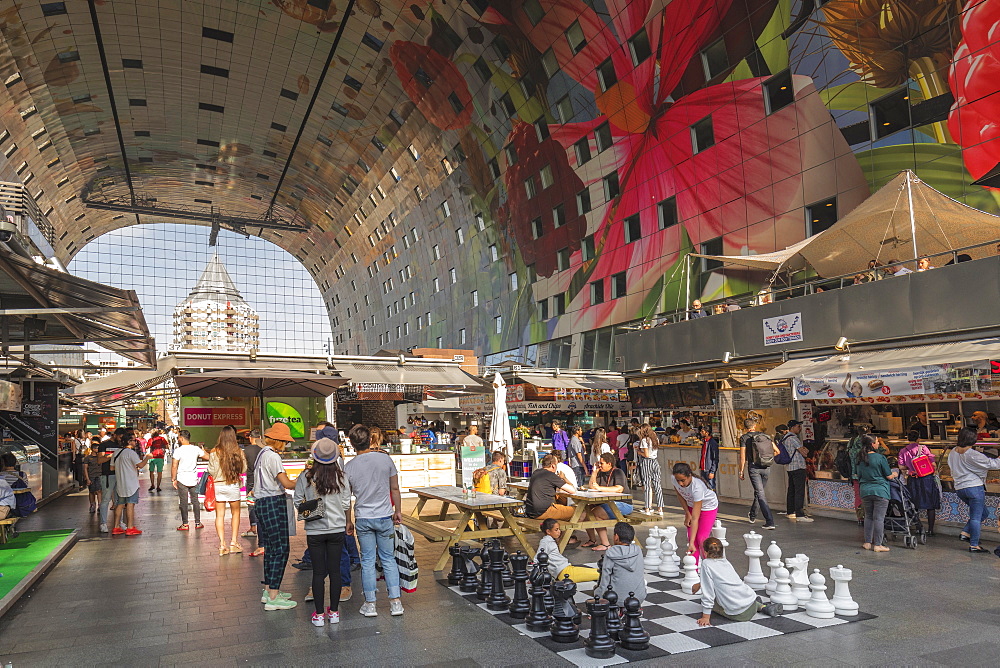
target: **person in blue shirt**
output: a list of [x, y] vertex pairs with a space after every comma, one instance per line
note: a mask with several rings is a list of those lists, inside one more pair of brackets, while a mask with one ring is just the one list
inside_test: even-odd
[[569, 438], [565, 431], [562, 430], [561, 425], [557, 422], [553, 422], [552, 425], [553, 429], [552, 440], [553, 449], [556, 450], [565, 451], [569, 442]]

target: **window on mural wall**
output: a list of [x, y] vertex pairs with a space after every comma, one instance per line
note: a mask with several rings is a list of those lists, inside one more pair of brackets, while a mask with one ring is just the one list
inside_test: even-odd
[[515, 148], [512, 145], [508, 145], [503, 149], [507, 159], [508, 165], [515, 165], [518, 161], [518, 156]]
[[555, 316], [561, 316], [566, 314], [566, 293], [558, 293], [552, 297], [553, 310]]
[[475, 290], [470, 293], [471, 295], [472, 307], [478, 307], [479, 305], [479, 301], [478, 292], [479, 291]]
[[612, 137], [609, 123], [607, 121], [595, 129], [595, 138], [598, 154], [606, 150], [612, 146]]
[[574, 150], [577, 164], [581, 166], [586, 163], [592, 158], [588, 138], [585, 137], [581, 139], [574, 144]]
[[604, 302], [604, 287], [603, 278], [590, 283], [590, 289], [591, 305], [597, 305]]
[[570, 251], [568, 248], [564, 248], [557, 251], [557, 268], [560, 272], [569, 269], [570, 261]]
[[910, 126], [912, 122], [910, 109], [908, 88], [903, 87], [878, 99], [871, 103], [871, 116], [874, 127], [874, 134], [876, 138], [883, 138]]
[[498, 334], [502, 334], [502, 317], [497, 315], [494, 319], [494, 333]]
[[574, 55], [578, 53], [586, 46], [587, 42], [582, 28], [577, 20], [567, 28], [565, 35], [571, 50]]
[[551, 167], [548, 165], [544, 165], [540, 170], [539, 174], [542, 187], [543, 190], [554, 185], [554, 180]]
[[589, 188], [586, 188], [578, 193], [577, 192], [576, 198], [578, 215], [582, 215], [591, 211], [591, 201]]
[[543, 222], [540, 217], [532, 220], [531, 223], [532, 235], [533, 239], [537, 239], [541, 237], [544, 233]]
[[620, 195], [618, 173], [616, 171], [603, 178], [604, 194], [606, 201], [610, 202]]
[[728, 56], [724, 39], [720, 38], [705, 48], [701, 53], [701, 58], [706, 80], [710, 80], [723, 73], [729, 69], [729, 65]]
[[590, 235], [583, 238], [581, 245], [582, 260], [585, 261], [593, 260], [596, 256], [595, 250], [594, 235]]
[[661, 201], [657, 204], [658, 222], [659, 229], [665, 229], [677, 224], [678, 220], [676, 197], [671, 197]]
[[533, 26], [537, 25], [544, 17], [544, 12], [538, 0], [526, 0], [522, 6], [522, 8], [532, 25]]
[[542, 300], [537, 302], [536, 301], [537, 312], [537, 316], [539, 320], [547, 320], [549, 317], [549, 307], [548, 300]]
[[556, 230], [561, 227], [566, 223], [564, 204], [560, 204], [552, 209], [553, 217], [553, 225]]
[[[723, 252], [723, 237], [717, 237], [701, 244], [701, 254], [706, 255], [722, 256]], [[722, 262], [717, 260], [706, 258], [702, 258], [702, 272], [708, 272], [723, 266]]]
[[572, 103], [568, 95], [559, 99], [556, 104], [556, 109], [558, 120], [563, 124], [568, 123], [572, 120], [574, 113]]
[[707, 116], [694, 124], [690, 129], [692, 144], [692, 149], [694, 153], [698, 153], [707, 149], [715, 144], [712, 120], [711, 116]]
[[558, 61], [552, 49], [548, 49], [543, 55], [541, 60], [543, 68], [547, 76], [551, 79], [559, 70]]
[[764, 82], [763, 87], [765, 97], [767, 114], [771, 114], [793, 103], [794, 101], [794, 92], [790, 70], [786, 69]]
[[624, 227], [624, 240], [626, 244], [634, 242], [641, 238], [641, 223], [639, 214], [635, 214], [625, 219], [623, 227]]
[[614, 65], [612, 59], [609, 58], [597, 67], [598, 80], [602, 91], [606, 91], [616, 84], [618, 80], [615, 71]]
[[633, 65], [637, 66], [650, 57], [652, 53], [648, 36], [644, 27], [628, 40], [629, 48], [632, 59]]
[[626, 296], [627, 289], [626, 276], [626, 272], [620, 272], [612, 275], [611, 292], [612, 290], [611, 298], [616, 299], [621, 298]]
[[806, 216], [806, 224], [807, 236], [811, 236], [830, 228], [837, 221], [838, 215], [837, 211], [836, 198], [831, 198], [807, 206], [805, 210]]
[[537, 190], [533, 175], [523, 181], [526, 194], [529, 199], [533, 198], [537, 194]]
[[466, 344], [466, 329], [463, 328], [459, 330], [459, 341], [460, 345], [462, 345]]

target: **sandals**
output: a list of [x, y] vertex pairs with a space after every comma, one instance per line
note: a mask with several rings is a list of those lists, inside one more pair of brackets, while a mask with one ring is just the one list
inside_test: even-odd
[[593, 547], [597, 545], [598, 545], [597, 541], [589, 540], [585, 542], [580, 544], [579, 547], [584, 548]]
[[601, 551], [605, 551], [611, 546], [601, 544], [592, 548], [593, 551], [597, 552]]
[[870, 543], [864, 543], [861, 547], [865, 550], [871, 550], [872, 548], [872, 544]]
[[873, 552], [889, 552], [890, 548], [887, 547], [882, 545], [875, 545], [872, 549]]
[[188, 531], [189, 529], [189, 525], [185, 523], [177, 527], [177, 531]]
[[264, 552], [264, 548], [263, 547], [259, 547], [251, 552], [249, 555], [251, 557], [258, 557], [263, 556]]
[[231, 543], [229, 549], [230, 553], [242, 553], [243, 551], [240, 545], [239, 545], [235, 543]]
[[228, 548], [224, 546], [220, 546], [219, 551], [219, 557], [224, 556], [229, 554], [229, 550]]

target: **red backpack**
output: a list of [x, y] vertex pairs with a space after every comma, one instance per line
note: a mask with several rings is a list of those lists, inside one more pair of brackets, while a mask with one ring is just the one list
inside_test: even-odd
[[168, 444], [166, 440], [161, 436], [157, 436], [150, 440], [150, 458], [161, 459], [165, 457], [165, 450]]

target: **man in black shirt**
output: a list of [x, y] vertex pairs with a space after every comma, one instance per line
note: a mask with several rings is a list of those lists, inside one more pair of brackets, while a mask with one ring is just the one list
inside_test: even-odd
[[556, 493], [561, 491], [570, 494], [576, 491], [575, 487], [556, 474], [558, 459], [550, 454], [543, 457], [541, 462], [542, 468], [533, 472], [530, 478], [525, 503], [526, 514], [531, 518], [544, 519], [552, 518], [563, 521], [571, 520], [573, 513], [573, 507], [556, 503], [555, 498]]
[[[763, 528], [771, 530], [775, 529], [773, 518], [767, 501], [765, 488], [769, 477], [769, 467], [761, 464], [756, 444], [756, 438], [769, 438], [758, 430], [758, 421], [753, 418], [748, 418], [743, 421], [746, 431], [740, 439], [739, 474], [741, 480], [745, 479], [745, 473], [748, 469], [754, 493], [754, 499], [749, 510], [748, 517], [751, 524], [756, 523], [756, 512], [759, 507], [765, 523]], [[778, 449], [772, 441], [771, 445], [774, 455], [778, 455]]]

